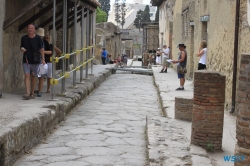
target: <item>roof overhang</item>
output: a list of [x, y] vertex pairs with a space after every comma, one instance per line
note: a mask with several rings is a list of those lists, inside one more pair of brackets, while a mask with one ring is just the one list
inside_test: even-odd
[[[6, 29], [14, 23], [25, 14], [38, 5], [42, 0], [32, 0], [24, 6], [21, 10], [11, 17], [4, 21], [3, 29], [5, 30]], [[94, 0], [68, 0], [67, 3], [68, 9], [73, 7], [74, 6], [72, 2], [76, 2], [78, 7], [79, 6], [80, 6], [91, 11], [91, 13], [94, 12], [97, 7], [101, 5], [98, 1]], [[18, 30], [20, 31], [36, 20], [40, 18], [43, 14], [47, 13], [49, 10], [53, 9], [53, 0], [52, 2], [38, 12], [22, 23], [19, 26]], [[43, 27], [49, 24], [53, 21], [53, 16], [49, 17], [44, 22], [39, 25], [39, 27]], [[63, 14], [63, 10], [59, 10], [61, 11], [57, 11], [56, 15], [56, 19], [57, 18]], [[56, 3], [57, 5], [63, 1], [61, 0], [56, 0]]]

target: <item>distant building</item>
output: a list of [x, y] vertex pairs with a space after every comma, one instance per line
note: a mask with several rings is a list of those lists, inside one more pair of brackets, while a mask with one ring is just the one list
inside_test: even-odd
[[[131, 4], [127, 3], [126, 6], [127, 10], [125, 18], [125, 24], [123, 28], [126, 29], [135, 29], [135, 25], [134, 27], [133, 23], [136, 17], [137, 11], [142, 10], [143, 12], [144, 8], [145, 10], [146, 4], [143, 4], [143, 0], [134, 0], [134, 3]], [[111, 23], [117, 24], [115, 20], [115, 7], [113, 3], [111, 10], [111, 12], [109, 14], [108, 22], [113, 22]], [[150, 5], [149, 4], [150, 8], [150, 17], [151, 21], [153, 21], [155, 20], [155, 16], [157, 9], [157, 7], [153, 7]]]

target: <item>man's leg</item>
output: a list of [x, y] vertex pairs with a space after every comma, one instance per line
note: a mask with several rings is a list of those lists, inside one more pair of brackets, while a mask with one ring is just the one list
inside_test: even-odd
[[32, 74], [31, 79], [31, 92], [30, 94], [33, 98], [34, 96], [34, 92], [36, 84], [36, 76], [33, 76]]
[[25, 81], [26, 93], [29, 94], [30, 94], [30, 80], [31, 82], [30, 78], [30, 74], [25, 74]]
[[51, 92], [50, 91], [50, 79], [52, 79], [47, 77], [47, 93]]
[[184, 87], [185, 82], [185, 78], [180, 78], [180, 86], [183, 87]]

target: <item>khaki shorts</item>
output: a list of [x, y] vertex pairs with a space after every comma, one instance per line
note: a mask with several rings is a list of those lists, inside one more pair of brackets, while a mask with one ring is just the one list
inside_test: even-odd
[[162, 62], [163, 66], [168, 66], [168, 64], [167, 59], [169, 58], [165, 57], [163, 59], [163, 64]]

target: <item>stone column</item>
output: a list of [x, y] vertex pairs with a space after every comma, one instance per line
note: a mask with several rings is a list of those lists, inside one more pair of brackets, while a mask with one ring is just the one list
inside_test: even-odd
[[236, 134], [237, 144], [235, 147], [235, 155], [239, 157], [240, 161], [241, 162], [235, 162], [235, 166], [246, 165], [250, 165], [250, 112], [250, 54], [242, 54], [241, 56], [240, 69], [237, 82], [238, 81], [236, 97], [236, 110], [235, 110], [237, 114], [236, 129]]
[[224, 112], [225, 90], [225, 76], [217, 72], [205, 70], [195, 71], [194, 78], [194, 100], [192, 118], [192, 128], [191, 143], [202, 147], [208, 150], [221, 150], [222, 146], [223, 123], [224, 119]]

